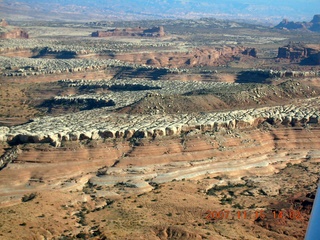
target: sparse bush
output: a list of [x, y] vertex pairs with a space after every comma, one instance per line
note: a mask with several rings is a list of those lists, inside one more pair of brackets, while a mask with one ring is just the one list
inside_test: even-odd
[[251, 205], [247, 208], [251, 209], [255, 209], [256, 207], [256, 205], [254, 204]]
[[32, 200], [38, 195], [36, 193], [32, 193], [28, 195], [24, 195], [22, 198], [22, 202], [27, 202]]
[[244, 207], [238, 203], [236, 203], [236, 204], [232, 206], [232, 207], [240, 209], [244, 209]]

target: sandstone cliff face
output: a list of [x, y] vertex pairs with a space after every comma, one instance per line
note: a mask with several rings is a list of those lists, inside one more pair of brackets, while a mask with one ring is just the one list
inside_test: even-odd
[[192, 49], [187, 52], [167, 52], [151, 53], [117, 54], [112, 56], [112, 58], [123, 61], [133, 63], [139, 62], [156, 67], [173, 67], [171, 68], [180, 67], [208, 66], [217, 66], [224, 65], [235, 57], [240, 57], [245, 55], [254, 57], [257, 54], [255, 49], [248, 49], [244, 47], [226, 47], [220, 48], [207, 48], [205, 47]]
[[18, 29], [14, 29], [14, 30], [8, 32], [0, 33], [0, 39], [5, 39], [22, 38], [27, 38], [25, 39], [29, 38], [29, 37], [28, 33], [22, 30]]
[[11, 26], [9, 26], [7, 22], [3, 19], [2, 19], [0, 23], [0, 39], [5, 39], [22, 38], [29, 38], [29, 36], [27, 32], [18, 28]]
[[292, 62], [299, 62], [303, 64], [314, 65], [319, 65], [320, 63], [320, 53], [319, 48], [318, 48], [314, 46], [310, 47], [306, 45], [304, 45], [300, 43], [297, 44], [293, 43], [289, 43], [289, 44], [285, 46], [278, 49], [278, 54], [277, 58], [291, 59], [289, 60]]
[[139, 27], [135, 28], [117, 29], [118, 28], [114, 29], [105, 31], [97, 31], [92, 33], [91, 36], [94, 37], [102, 37], [121, 36], [128, 36], [133, 37], [137, 36], [142, 37], [164, 37], [165, 35], [164, 29], [161, 25], [160, 27], [155, 27], [148, 29], [143, 28]]

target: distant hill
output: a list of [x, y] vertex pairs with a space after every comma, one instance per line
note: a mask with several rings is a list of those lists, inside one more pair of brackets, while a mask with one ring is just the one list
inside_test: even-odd
[[320, 0], [297, 0], [291, 1], [265, 0], [190, 0], [97, 0], [93, 1], [89, 0], [52, 0], [48, 1], [36, 0], [0, 0], [0, 17], [10, 20], [70, 20], [77, 21], [100, 20], [131, 20], [148, 19], [171, 18], [190, 18], [211, 17], [229, 19], [250, 19], [256, 22], [277, 22], [284, 18], [291, 18], [297, 21], [305, 21], [308, 16], [316, 14], [314, 11], [320, 9]]
[[320, 14], [316, 14], [318, 15], [314, 15], [313, 19], [309, 22], [297, 22], [289, 21], [286, 19], [282, 20], [279, 24], [274, 27], [278, 29], [298, 30], [308, 30], [316, 32], [320, 32]]

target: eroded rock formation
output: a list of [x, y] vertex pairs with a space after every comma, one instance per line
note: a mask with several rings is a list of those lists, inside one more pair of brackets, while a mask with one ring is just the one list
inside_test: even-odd
[[238, 47], [227, 46], [220, 48], [212, 48], [204, 47], [192, 49], [186, 52], [176, 52], [140, 53], [118, 54], [113, 55], [112, 58], [127, 62], [136, 63], [138, 62], [157, 67], [176, 67], [178, 68], [183, 67], [206, 66], [217, 66], [224, 65], [234, 59], [234, 57], [238, 57], [239, 59], [245, 55], [256, 57], [257, 53], [255, 49], [243, 47]]
[[288, 19], [284, 19], [274, 28], [284, 29], [288, 29], [292, 30], [299, 29], [304, 29], [306, 30], [308, 28], [306, 23], [298, 22], [289, 21]]
[[320, 55], [319, 46], [310, 46], [299, 43], [289, 43], [289, 44], [285, 46], [278, 49], [278, 54], [277, 58], [291, 59], [289, 60], [292, 62], [299, 62], [311, 65], [319, 65], [320, 63]]
[[19, 149], [17, 146], [12, 147], [14, 148], [7, 150], [9, 151], [6, 151], [4, 155], [0, 157], [0, 170], [2, 170], [4, 168], [15, 159], [17, 158], [20, 150]]
[[253, 57], [257, 57], [257, 50], [254, 48], [249, 48], [245, 49], [242, 53], [244, 55], [252, 56]]
[[155, 27], [148, 29], [139, 27], [135, 28], [131, 28], [119, 29], [115, 28], [115, 29], [104, 31], [97, 31], [92, 33], [91, 36], [94, 37], [102, 37], [121, 36], [128, 36], [133, 37], [137, 36], [142, 37], [164, 37], [165, 35], [164, 29], [161, 25], [160, 27]]
[[29, 36], [27, 32], [19, 28], [14, 27], [9, 25], [3, 18], [0, 23], [0, 39], [4, 39], [21, 38], [29, 38]]
[[313, 20], [309, 22], [296, 22], [290, 21], [286, 19], [282, 20], [275, 28], [281, 29], [296, 30], [308, 30], [318, 32], [320, 31], [320, 14], [316, 15], [314, 15]]
[[14, 144], [25, 143], [49, 143], [54, 146], [59, 147], [63, 141], [75, 141], [88, 139], [121, 138], [125, 138], [129, 139], [133, 137], [142, 138], [146, 138], [164, 136], [172, 136], [193, 131], [205, 132], [210, 131], [215, 132], [232, 130], [233, 129], [242, 129], [253, 128], [264, 122], [267, 122], [278, 125], [302, 126], [308, 124], [319, 124], [320, 113], [317, 107], [320, 99], [314, 99], [313, 103], [307, 102], [299, 107], [292, 105], [253, 109], [211, 113], [192, 115], [181, 114], [165, 115], [134, 115], [109, 113], [102, 109], [98, 109], [89, 111], [85, 111], [58, 117], [46, 117], [39, 119], [35, 119], [33, 122], [20, 126], [11, 127], [9, 132], [4, 132], [0, 137], [4, 140]]
[[316, 15], [314, 15], [312, 22], [311, 20], [312, 26], [310, 28], [311, 31], [320, 32], [320, 14]]

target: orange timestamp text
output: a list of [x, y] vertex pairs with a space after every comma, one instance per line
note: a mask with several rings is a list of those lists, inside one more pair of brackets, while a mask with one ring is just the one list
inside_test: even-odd
[[210, 220], [214, 220], [231, 219], [236, 220], [247, 219], [262, 220], [266, 218], [280, 219], [301, 220], [302, 220], [302, 216], [300, 211], [291, 209], [287, 209], [289, 210], [279, 210], [266, 211], [262, 210], [248, 211], [244, 210], [232, 211], [225, 210], [217, 211], [213, 211], [209, 210], [204, 213], [205, 217], [205, 219]]

